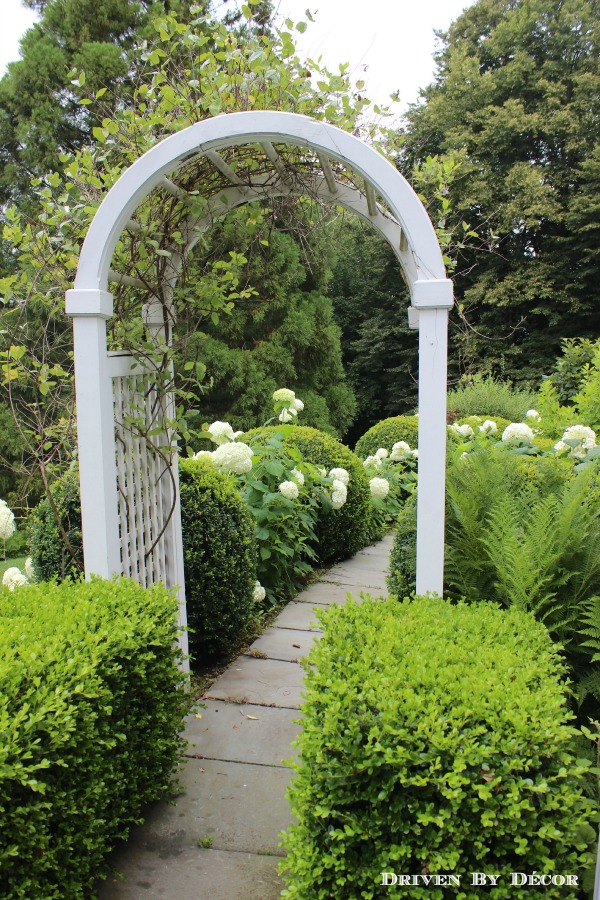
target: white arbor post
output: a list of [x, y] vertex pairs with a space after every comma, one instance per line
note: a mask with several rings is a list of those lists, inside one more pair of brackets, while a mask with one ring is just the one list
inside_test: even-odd
[[418, 402], [419, 416], [417, 514], [416, 592], [421, 595], [430, 592], [442, 595], [443, 589], [445, 495], [446, 431], [447, 343], [448, 314], [453, 302], [451, 281], [415, 281], [413, 295], [413, 305], [418, 311], [419, 347], [419, 387]]
[[74, 289], [66, 292], [66, 313], [73, 317], [75, 370], [79, 376], [76, 380], [77, 421], [82, 523], [86, 575], [95, 574], [108, 578], [121, 573], [121, 564], [116, 486], [117, 480], [112, 382], [108, 364], [106, 334], [106, 322], [113, 315], [113, 296], [106, 291], [89, 289]]

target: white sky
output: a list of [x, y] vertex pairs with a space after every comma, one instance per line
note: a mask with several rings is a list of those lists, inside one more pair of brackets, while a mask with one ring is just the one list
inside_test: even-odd
[[[386, 103], [390, 93], [399, 90], [401, 105], [394, 108], [400, 113], [411, 102], [417, 99], [419, 87], [424, 87], [431, 81], [434, 67], [432, 57], [435, 46], [434, 29], [443, 30], [475, 0], [274, 0], [281, 14], [297, 21], [306, 20], [305, 11], [309, 7], [315, 19], [308, 27], [304, 35], [296, 34], [299, 53], [315, 58], [321, 55], [331, 70], [336, 71], [339, 63], [349, 63], [354, 80], [366, 81], [366, 95], [375, 102]], [[19, 58], [19, 39], [36, 19], [32, 11], [22, 7], [21, 0], [0, 0], [1, 23], [0, 34], [0, 77], [9, 62]]]

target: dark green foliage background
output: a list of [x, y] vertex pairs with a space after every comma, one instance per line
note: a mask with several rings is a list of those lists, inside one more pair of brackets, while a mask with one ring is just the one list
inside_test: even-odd
[[430, 155], [462, 155], [463, 166], [448, 195], [452, 223], [464, 220], [480, 235], [459, 257], [454, 290], [471, 328], [457, 318], [458, 329], [451, 342], [451, 351], [467, 370], [496, 374], [533, 387], [548, 369], [548, 359], [557, 354], [563, 337], [597, 337], [599, 223], [598, 208], [600, 161], [598, 92], [600, 8], [597, 0], [477, 0], [449, 27], [437, 56], [438, 68], [434, 82], [424, 90], [421, 102], [411, 107], [401, 139], [399, 165], [406, 176]]
[[83, 571], [83, 542], [81, 526], [81, 506], [79, 492], [79, 474], [77, 469], [73, 469], [56, 481], [51, 488], [53, 500], [60, 518], [61, 523], [76, 554], [77, 564], [67, 549], [48, 498], [44, 497], [32, 513], [28, 521], [32, 562], [38, 579], [46, 582], [56, 577], [60, 582], [70, 575], [75, 576]]

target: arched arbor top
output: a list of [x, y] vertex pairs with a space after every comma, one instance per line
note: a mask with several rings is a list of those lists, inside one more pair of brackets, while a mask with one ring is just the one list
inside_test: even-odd
[[[191, 125], [154, 146], [125, 171], [102, 202], [93, 220], [81, 252], [74, 292], [68, 294], [68, 313], [108, 315], [113, 310], [106, 294], [110, 282], [155, 289], [158, 297], [165, 283], [173, 288], [183, 264], [202, 232], [229, 210], [242, 203], [280, 196], [309, 196], [320, 202], [350, 209], [372, 224], [396, 252], [415, 307], [451, 307], [452, 293], [435, 232], [424, 207], [406, 180], [380, 153], [356, 137], [333, 126], [296, 114], [272, 111], [225, 114]], [[135, 244], [147, 229], [159, 233], [156, 248], [164, 263], [161, 271], [139, 275], [140, 266], [135, 254]], [[134, 247], [128, 262], [129, 271], [120, 271], [115, 250], [124, 237]], [[94, 300], [90, 292], [103, 292]], [[155, 210], [148, 216], [148, 203]]]

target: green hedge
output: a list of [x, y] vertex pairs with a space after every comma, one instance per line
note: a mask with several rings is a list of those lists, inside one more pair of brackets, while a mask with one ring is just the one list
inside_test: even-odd
[[254, 534], [254, 521], [237, 489], [226, 476], [196, 460], [179, 460], [186, 595], [188, 616], [190, 651], [193, 659], [200, 661], [226, 653], [236, 645], [248, 630], [254, 611], [252, 595], [256, 579], [257, 552]]
[[380, 447], [391, 451], [393, 444], [399, 441], [406, 441], [412, 449], [416, 449], [418, 442], [418, 417], [401, 415], [382, 420], [370, 428], [358, 441], [355, 448], [356, 455], [362, 459], [375, 454]]
[[181, 750], [180, 730], [186, 701], [175, 659], [177, 602], [162, 586], [148, 590], [124, 578], [118, 582], [100, 581], [37, 585], [0, 591], [0, 896], [6, 900], [77, 900], [93, 896], [93, 883], [103, 870], [105, 857], [118, 839], [127, 836], [129, 826], [141, 820], [141, 810], [165, 791]]
[[284, 443], [296, 447], [306, 461], [329, 471], [338, 467], [346, 469], [350, 476], [346, 503], [342, 508], [320, 515], [316, 526], [317, 540], [315, 548], [319, 561], [323, 562], [350, 557], [364, 547], [367, 540], [370, 512], [370, 496], [369, 483], [362, 463], [352, 451], [333, 437], [311, 427], [294, 425], [281, 425], [252, 429], [244, 434], [243, 440], [249, 444], [271, 436], [278, 431], [284, 434]]
[[39, 580], [44, 581], [56, 578], [61, 581], [71, 575], [78, 576], [83, 570], [83, 548], [81, 524], [81, 507], [79, 493], [79, 474], [77, 468], [66, 473], [53, 484], [51, 489], [53, 502], [60, 516], [62, 525], [75, 552], [76, 563], [67, 549], [48, 498], [44, 497], [31, 514], [28, 524], [32, 559], [36, 576]]
[[[196, 461], [181, 459], [179, 465], [188, 620], [191, 631], [189, 638], [191, 655], [195, 659], [213, 657], [228, 651], [245, 633], [253, 611], [252, 591], [256, 577], [256, 552], [253, 534], [253, 522], [237, 490], [226, 477]], [[30, 527], [31, 551], [34, 568], [40, 580], [62, 579], [77, 571], [65, 546], [48, 500], [44, 498], [32, 514]], [[52, 487], [53, 500], [61, 516], [62, 523], [82, 565], [83, 555], [78, 471], [74, 470], [56, 481]]]
[[386, 580], [389, 593], [397, 597], [407, 596], [415, 591], [416, 571], [416, 539], [417, 517], [416, 495], [411, 495], [406, 501], [397, 518], [389, 565], [389, 573]]
[[[583, 795], [587, 768], [575, 758], [574, 745], [578, 733], [570, 724], [560, 683], [565, 671], [544, 627], [519, 610], [504, 611], [488, 604], [452, 606], [439, 598], [379, 601], [368, 600], [330, 609], [321, 617], [326, 631], [308, 660], [297, 773], [288, 791], [295, 820], [283, 839], [288, 855], [283, 864], [288, 889], [281, 896], [301, 900], [368, 900], [397, 892], [380, 886], [382, 871], [413, 875], [450, 873], [461, 876], [463, 888], [450, 891], [457, 900], [488, 894], [470, 886], [471, 872], [501, 873], [501, 881], [490, 891], [495, 900], [529, 897], [532, 888], [511, 886], [509, 872], [580, 874], [590, 861], [589, 842], [594, 843], [594, 803]], [[449, 893], [444, 887], [416, 885], [396, 891], [412, 899], [443, 900]], [[544, 898], [564, 898], [565, 887], [544, 887]]]

